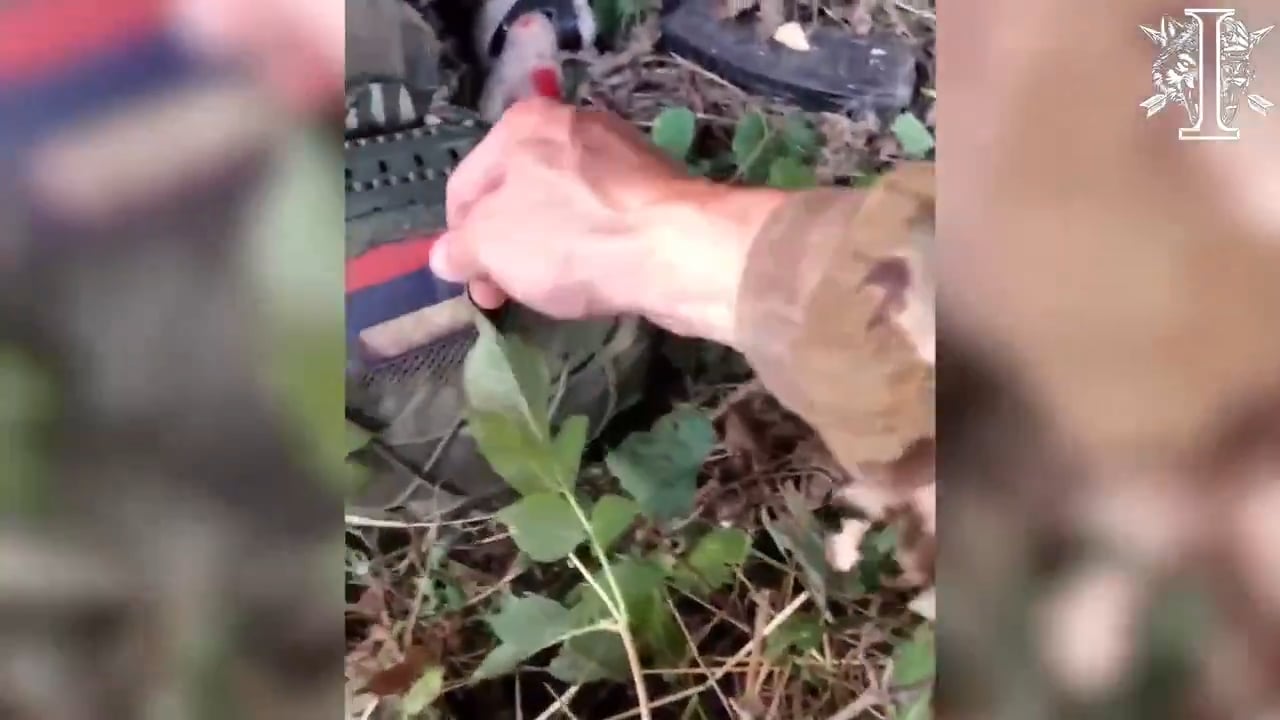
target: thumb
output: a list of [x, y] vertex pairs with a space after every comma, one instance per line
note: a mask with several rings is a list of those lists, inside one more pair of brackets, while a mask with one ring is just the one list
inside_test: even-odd
[[429, 259], [431, 271], [438, 277], [449, 282], [466, 283], [468, 287], [468, 295], [476, 305], [485, 310], [496, 310], [506, 302], [507, 297], [500, 287], [485, 278], [479, 264], [474, 261], [474, 255], [467, 255], [467, 244], [461, 240], [462, 236], [455, 232], [443, 235], [438, 239], [432, 249]]
[[458, 230], [450, 230], [441, 235], [432, 247], [429, 257], [430, 269], [435, 275], [446, 281], [457, 283], [464, 283], [481, 274], [482, 269], [465, 232]]

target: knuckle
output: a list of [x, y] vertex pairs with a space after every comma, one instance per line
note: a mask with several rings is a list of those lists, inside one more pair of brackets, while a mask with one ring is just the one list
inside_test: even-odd
[[511, 105], [502, 115], [499, 124], [509, 127], [513, 127], [523, 125], [530, 121], [535, 116], [541, 113], [542, 109], [535, 99], [522, 99]]
[[543, 97], [528, 97], [520, 100], [513, 104], [504, 114], [499, 123], [520, 131], [539, 130], [561, 119], [566, 109], [562, 103]]

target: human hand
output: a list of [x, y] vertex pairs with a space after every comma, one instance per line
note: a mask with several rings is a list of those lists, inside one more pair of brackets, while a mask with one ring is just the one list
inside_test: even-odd
[[603, 314], [639, 313], [679, 334], [697, 335], [731, 345], [736, 294], [751, 241], [785, 194], [775, 190], [734, 188], [691, 177], [630, 124], [611, 114], [580, 109], [539, 98], [516, 103], [454, 172], [447, 189], [448, 230], [436, 245], [431, 258], [432, 271], [449, 281], [466, 282], [477, 305], [498, 308], [509, 296], [542, 313], [567, 319]]

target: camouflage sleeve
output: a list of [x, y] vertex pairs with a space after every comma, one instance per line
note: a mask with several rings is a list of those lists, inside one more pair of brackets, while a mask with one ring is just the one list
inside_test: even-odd
[[772, 215], [752, 246], [739, 296], [736, 323], [738, 343], [764, 384], [784, 403], [812, 424], [845, 468], [896, 461], [916, 441], [934, 436], [933, 282], [926, 260], [931, 247], [934, 183], [932, 164], [908, 164], [885, 177], [870, 191], [825, 189], [797, 194]]

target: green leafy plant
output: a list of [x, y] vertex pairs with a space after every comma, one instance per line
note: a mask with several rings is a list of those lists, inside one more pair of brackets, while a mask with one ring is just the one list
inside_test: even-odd
[[734, 177], [749, 184], [763, 184], [784, 189], [801, 189], [816, 186], [817, 180], [813, 168], [817, 153], [820, 148], [820, 136], [808, 121], [798, 115], [789, 116], [781, 121], [772, 120], [759, 112], [750, 112], [743, 116], [736, 126], [732, 142], [732, 151], [737, 170]]
[[492, 325], [480, 318], [478, 338], [463, 367], [468, 404], [467, 418], [481, 453], [521, 497], [497, 514], [519, 549], [533, 561], [543, 563], [569, 562], [583, 578], [562, 602], [542, 595], [508, 596], [488, 622], [499, 643], [473, 674], [477, 680], [510, 673], [538, 652], [560, 646], [547, 671], [569, 683], [632, 678], [643, 709], [647, 703], [640, 665], [642, 654], [660, 662], [677, 662], [687, 651], [681, 627], [672, 613], [668, 587], [676, 586], [700, 593], [710, 592], [731, 581], [749, 550], [749, 537], [740, 531], [719, 529], [704, 535], [685, 558], [619, 553], [614, 550], [635, 522], [663, 523], [692, 512], [697, 473], [715, 441], [710, 421], [695, 409], [681, 408], [660, 419], [649, 431], [633, 434], [607, 456], [605, 464], [617, 477], [627, 495], [605, 494], [593, 503], [581, 496], [577, 483], [588, 431], [585, 417], [570, 417], [553, 429], [551, 402], [552, 382], [543, 357], [518, 338], [502, 336]]
[[812, 613], [796, 613], [785, 622], [766, 640], [765, 657], [774, 663], [789, 653], [799, 654], [818, 650], [821, 646], [824, 630], [820, 616]]
[[661, 522], [685, 516], [692, 511], [697, 473], [715, 441], [714, 432], [707, 418], [695, 409], [683, 407], [661, 418], [651, 431], [633, 434], [606, 458], [607, 466], [618, 478], [623, 488], [635, 499], [643, 513], [655, 522]]
[[699, 593], [710, 592], [731, 582], [735, 571], [746, 561], [750, 548], [750, 540], [746, 534], [736, 529], [717, 528], [705, 535], [695, 544], [683, 563], [675, 569], [674, 576], [676, 584], [690, 592]]
[[933, 135], [922, 121], [910, 112], [903, 112], [891, 123], [890, 130], [894, 135], [906, 156], [910, 158], [924, 158], [935, 146], [935, 141]]
[[593, 0], [591, 4], [600, 36], [610, 43], [616, 43], [627, 32], [641, 23], [649, 13], [656, 9], [656, 4], [650, 0]]
[[803, 189], [813, 187], [817, 184], [814, 168], [791, 156], [785, 156], [775, 159], [770, 165], [766, 184], [772, 187], [783, 189]]
[[911, 639], [897, 644], [893, 657], [893, 668], [892, 683], [895, 690], [901, 690], [903, 699], [896, 708], [896, 717], [902, 720], [928, 720], [932, 718], [932, 687], [936, 672], [936, 639], [934, 629], [930, 623], [918, 627]]
[[663, 110], [655, 119], [651, 127], [651, 138], [656, 145], [677, 160], [686, 162], [693, 147], [696, 131], [696, 117], [690, 109], [683, 107], [671, 107]]
[[697, 118], [689, 108], [676, 106], [664, 109], [655, 119], [651, 127], [651, 137], [654, 143], [674, 158], [687, 164], [691, 173], [698, 175], [726, 176], [737, 181], [753, 185], [766, 185], [782, 189], [803, 189], [817, 186], [817, 179], [814, 168], [821, 145], [821, 136], [810, 122], [801, 115], [791, 115], [781, 119], [771, 118], [758, 111], [749, 112], [741, 117], [734, 129], [729, 152], [718, 157], [692, 157], [697, 130]]
[[[677, 598], [691, 596], [703, 603], [736, 582], [752, 553], [752, 536], [738, 529], [710, 527], [694, 520], [698, 475], [716, 441], [709, 417], [695, 407], [677, 407], [644, 431], [632, 433], [589, 471], [607, 470], [617, 487], [592, 498], [579, 483], [589, 427], [585, 417], [559, 417], [554, 406], [554, 381], [541, 354], [518, 337], [504, 336], [480, 318], [478, 338], [464, 365], [468, 427], [485, 459], [516, 493], [516, 500], [495, 514], [527, 562], [570, 565], [580, 578], [565, 591], [506, 595], [487, 620], [496, 644], [473, 674], [474, 681], [506, 675], [533, 661], [559, 680], [573, 685], [602, 680], [634, 683], [641, 718], [651, 716], [642, 663], [680, 668], [695, 650], [675, 610]], [[834, 573], [825, 559], [825, 530], [796, 489], [786, 488], [781, 512], [763, 514], [767, 534], [796, 567], [796, 576], [813, 600], [813, 612], [795, 614], [766, 639], [765, 654], [779, 662], [823, 648], [825, 629], [834, 621], [828, 603], [864, 595], [881, 585], [881, 576], [893, 569], [894, 533], [881, 528], [864, 536], [858, 573]], [[670, 107], [656, 117], [649, 132], [655, 145], [699, 175], [788, 189], [816, 186], [814, 167], [821, 150], [820, 133], [801, 115], [780, 117], [752, 111], [740, 119], [724, 152], [702, 157], [697, 116], [688, 107]], [[898, 643], [892, 679], [897, 717], [931, 718], [932, 629]], [[894, 132], [905, 132], [911, 152], [928, 152], [905, 120]], [[649, 541], [678, 534], [688, 541], [679, 552], [672, 543]], [[813, 670], [809, 682], [825, 682], [822, 668]]]

